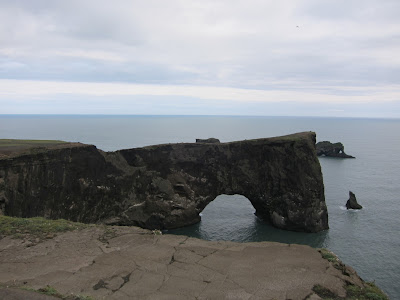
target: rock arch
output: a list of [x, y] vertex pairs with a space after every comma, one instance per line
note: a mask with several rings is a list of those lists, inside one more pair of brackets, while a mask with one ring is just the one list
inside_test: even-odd
[[6, 183], [0, 191], [4, 196], [5, 205], [4, 214], [23, 216], [43, 215], [52, 218], [64, 218], [86, 222], [104, 222], [110, 224], [137, 225], [148, 228], [167, 229], [189, 225], [200, 221], [199, 213], [220, 194], [239, 194], [248, 198], [256, 210], [257, 215], [270, 221], [274, 226], [284, 229], [299, 231], [317, 232], [328, 228], [328, 218], [321, 170], [315, 149], [315, 133], [307, 132], [280, 137], [224, 143], [189, 143], [169, 144], [122, 150], [114, 152], [105, 153], [89, 145], [67, 146], [57, 149], [43, 149], [30, 155], [17, 156], [11, 159], [0, 159], [0, 173], [4, 174], [2, 180]]

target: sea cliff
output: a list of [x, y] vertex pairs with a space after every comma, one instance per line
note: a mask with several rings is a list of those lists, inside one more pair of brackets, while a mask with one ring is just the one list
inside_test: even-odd
[[322, 174], [315, 148], [315, 132], [304, 132], [287, 136], [225, 143], [184, 143], [160, 145], [109, 152], [104, 152], [91, 145], [75, 143], [61, 143], [21, 147], [10, 151], [0, 150], [0, 211], [6, 215], [24, 217], [43, 216], [54, 219], [61, 218], [88, 223], [102, 223], [118, 225], [134, 225], [151, 229], [166, 229], [190, 225], [200, 220], [199, 213], [220, 194], [241, 194], [248, 198], [256, 210], [257, 215], [279, 228], [298, 231], [317, 232], [328, 228], [328, 216], [325, 201]]

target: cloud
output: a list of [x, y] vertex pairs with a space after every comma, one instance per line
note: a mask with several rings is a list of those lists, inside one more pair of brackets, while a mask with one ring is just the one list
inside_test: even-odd
[[[69, 81], [73, 90], [87, 95], [91, 88], [87, 83], [92, 82], [99, 95], [101, 91], [108, 95], [132, 94], [140, 88], [145, 95], [160, 94], [240, 101], [293, 101], [343, 103], [347, 101], [361, 103], [376, 101], [399, 101], [397, 84], [400, 77], [400, 20], [400, 3], [396, 0], [379, 1], [375, 0], [326, 0], [298, 0], [283, 2], [254, 0], [250, 3], [246, 1], [205, 0], [201, 1], [159, 0], [137, 1], [120, 0], [115, 3], [103, 0], [69, 1], [31, 0], [0, 1], [0, 80], [21, 80], [20, 86], [29, 87], [28, 80], [58, 94]], [[20, 97], [35, 94], [30, 88], [30, 94], [19, 88]], [[127, 84], [117, 87], [116, 82]], [[83, 89], [76, 82], [82, 82]]]
[[[358, 88], [355, 87], [337, 86], [333, 89], [336, 93], [332, 93], [332, 87], [320, 87], [317, 91], [308, 89], [291, 91], [285, 90], [263, 90], [232, 88], [228, 87], [171, 85], [141, 84], [113, 83], [75, 82], [63, 82], [16, 80], [0, 80], [0, 97], [19, 97], [23, 96], [25, 98], [50, 95], [51, 96], [64, 95], [68, 94], [86, 96], [84, 95], [105, 97], [116, 96], [128, 96], [141, 95], [191, 97], [200, 99], [238, 101], [241, 102], [265, 102], [320, 103], [361, 103], [374, 102], [378, 100], [381, 102], [390, 102], [400, 100], [400, 85], [380, 87]], [[342, 94], [337, 94], [338, 90], [342, 91]]]

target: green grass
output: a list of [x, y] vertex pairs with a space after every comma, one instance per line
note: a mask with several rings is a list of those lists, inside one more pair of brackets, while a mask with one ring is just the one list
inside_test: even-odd
[[361, 288], [357, 286], [351, 285], [349, 285], [346, 287], [348, 299], [371, 300], [389, 300], [389, 299], [374, 283], [368, 282], [367, 281], [364, 288]]
[[[358, 286], [349, 284], [345, 287], [347, 294], [347, 298], [341, 298], [334, 294], [328, 289], [319, 285], [314, 286], [313, 289], [314, 292], [323, 299], [328, 300], [338, 300], [342, 299], [357, 300], [389, 300], [389, 298], [385, 295], [383, 291], [378, 288], [374, 283], [369, 282], [365, 282], [363, 288]], [[318, 249], [318, 250], [323, 258], [331, 262], [333, 266], [339, 270], [341, 270], [343, 274], [347, 275], [345, 266], [335, 254], [327, 249], [323, 248]]]
[[[0, 235], [10, 236], [13, 238], [24, 238], [28, 236], [41, 239], [51, 237], [55, 234], [75, 230], [83, 229], [94, 225], [80, 223], [69, 221], [63, 219], [51, 220], [40, 217], [30, 218], [21, 218], [5, 216], [0, 216]], [[19, 287], [22, 289], [56, 297], [66, 300], [93, 300], [92, 297], [80, 295], [71, 295], [67, 296], [60, 294], [54, 287], [49, 286], [37, 290], [27, 287]]]
[[0, 139], [0, 158], [8, 157], [15, 155], [20, 155], [26, 152], [26, 153], [35, 154], [40, 152], [47, 148], [56, 147], [60, 145], [66, 145], [70, 144], [67, 142], [56, 140], [27, 140], [5, 139]]
[[27, 235], [39, 238], [46, 238], [50, 234], [52, 234], [85, 228], [92, 225], [78, 223], [61, 219], [57, 220], [51, 220], [40, 217], [30, 218], [20, 218], [5, 216], [0, 216], [0, 235], [10, 236], [14, 238], [21, 238]]
[[322, 257], [330, 262], [334, 263], [339, 261], [338, 257], [332, 252], [327, 249], [323, 248], [321, 248], [317, 251], [321, 253]]
[[38, 146], [52, 144], [61, 144], [66, 143], [66, 142], [58, 140], [37, 140], [9, 139], [0, 139], [0, 147], [9, 147], [28, 146]]
[[45, 286], [47, 287], [41, 288], [38, 290], [37, 290], [39, 293], [51, 296], [53, 296], [61, 298], [60, 296], [62, 296], [56, 289], [50, 286]]
[[347, 296], [343, 299], [328, 289], [320, 285], [315, 285], [312, 290], [320, 297], [325, 300], [344, 300], [342, 299], [351, 300], [390, 300], [374, 283], [366, 282], [363, 288], [355, 285], [348, 285], [345, 287]]

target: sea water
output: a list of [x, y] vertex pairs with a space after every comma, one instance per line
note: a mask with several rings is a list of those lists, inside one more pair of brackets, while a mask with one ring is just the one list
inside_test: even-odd
[[[318, 141], [343, 142], [346, 152], [357, 159], [320, 158], [324, 180], [326, 201], [328, 208], [330, 230], [318, 233], [301, 233], [285, 231], [274, 228], [254, 216], [254, 209], [248, 199], [240, 195], [220, 195], [202, 211], [202, 222], [188, 227], [170, 231], [167, 233], [182, 234], [210, 240], [253, 241], [275, 241], [289, 243], [307, 244], [313, 247], [325, 247], [336, 253], [344, 263], [351, 265], [363, 279], [376, 282], [393, 299], [400, 299], [400, 119], [307, 118], [303, 117], [240, 117], [218, 116], [55, 116], [0, 115], [0, 138], [37, 139], [54, 139], [92, 144], [103, 150], [108, 151], [165, 143], [194, 142], [196, 138], [218, 137], [222, 142], [277, 136], [303, 131], [316, 131]], [[355, 193], [358, 201], [364, 208], [360, 211], [346, 210], [344, 206], [350, 190]]]

